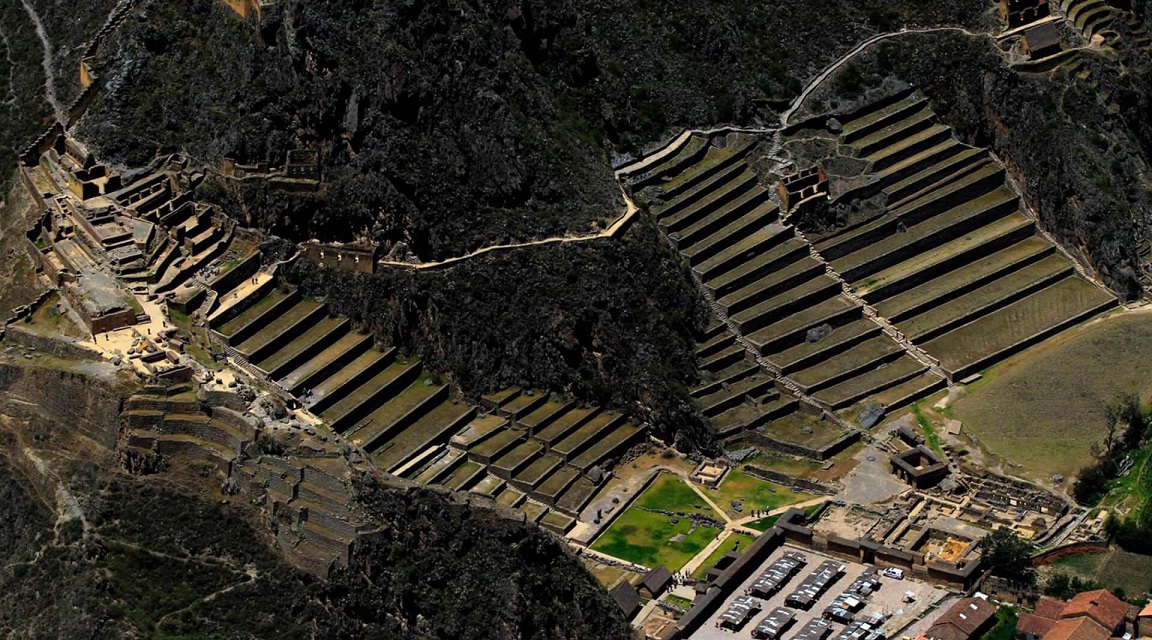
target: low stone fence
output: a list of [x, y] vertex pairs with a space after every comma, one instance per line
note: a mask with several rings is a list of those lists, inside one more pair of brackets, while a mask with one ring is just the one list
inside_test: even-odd
[[837, 492], [831, 488], [816, 482], [794, 477], [783, 473], [759, 468], [759, 467], [749, 465], [744, 468], [745, 473], [751, 476], [777, 484], [788, 487], [797, 487], [802, 489], [807, 492], [822, 495], [833, 495]]

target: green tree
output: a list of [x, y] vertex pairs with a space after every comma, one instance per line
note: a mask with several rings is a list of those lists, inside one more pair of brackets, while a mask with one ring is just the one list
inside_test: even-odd
[[1036, 583], [1036, 574], [1031, 565], [1032, 545], [1010, 529], [1002, 528], [993, 532], [980, 541], [979, 547], [988, 566], [993, 574], [1003, 578], [1017, 586], [1030, 586]]
[[1060, 599], [1067, 599], [1072, 595], [1071, 582], [1071, 578], [1066, 574], [1059, 572], [1055, 572], [1048, 577], [1044, 584], [1043, 591], [1045, 595]]

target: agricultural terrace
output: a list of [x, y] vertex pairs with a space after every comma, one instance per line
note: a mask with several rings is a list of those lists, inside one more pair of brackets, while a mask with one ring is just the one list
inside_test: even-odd
[[[698, 514], [717, 520], [722, 518], [685, 481], [672, 474], [660, 474], [648, 488], [591, 545], [593, 550], [627, 561], [649, 567], [664, 565], [675, 573], [707, 546], [720, 532], [719, 528], [696, 524], [687, 514]], [[684, 515], [670, 516], [657, 511], [665, 511]]]
[[1118, 550], [1097, 554], [1082, 554], [1064, 557], [1041, 569], [1041, 582], [1054, 573], [1062, 573], [1070, 577], [1078, 577], [1086, 581], [1094, 582], [1107, 589], [1121, 589], [1130, 594], [1139, 594], [1152, 590], [1152, 557]]
[[1103, 439], [1106, 408], [1123, 392], [1139, 393], [1144, 403], [1152, 399], [1152, 315], [1141, 313], [1115, 314], [1070, 332], [991, 369], [952, 406], [953, 415], [964, 422], [966, 429], [974, 433], [989, 451], [1023, 466], [1023, 471], [1041, 479], [1057, 473], [1071, 476], [1092, 460], [1089, 447]]

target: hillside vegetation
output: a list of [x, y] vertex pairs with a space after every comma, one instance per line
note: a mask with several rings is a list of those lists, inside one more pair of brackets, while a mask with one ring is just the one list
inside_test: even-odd
[[981, 0], [926, 5], [912, 1], [726, 2], [695, 0], [672, 9], [659, 3], [589, 0], [513, 2], [506, 0], [440, 0], [432, 2], [279, 2], [260, 24], [246, 24], [215, 0], [153, 0], [128, 20], [103, 62], [110, 88], [80, 130], [109, 160], [138, 166], [160, 152], [184, 150], [198, 161], [215, 166], [223, 157], [281, 165], [288, 150], [309, 146], [320, 150], [327, 185], [321, 194], [289, 196], [246, 183], [225, 200], [254, 225], [292, 239], [369, 237], [390, 243], [402, 241], [424, 260], [455, 256], [482, 245], [584, 230], [619, 207], [610, 174], [611, 157], [635, 150], [682, 127], [758, 121], [798, 91], [802, 82], [865, 36], [911, 23], [983, 24], [990, 18], [989, 6]]
[[119, 477], [107, 478], [95, 465], [73, 468], [70, 482], [92, 527], [86, 534], [79, 519], [61, 522], [31, 494], [30, 486], [7, 466], [0, 463], [0, 560], [4, 567], [0, 572], [0, 632], [7, 637], [48, 638], [194, 637], [199, 638], [354, 638], [377, 639], [434, 638], [626, 638], [626, 628], [609, 597], [555, 539], [531, 526], [476, 513], [433, 492], [365, 488], [365, 500], [387, 530], [353, 557], [352, 566], [321, 583], [284, 566], [233, 508], [173, 491], [160, 484]]
[[687, 398], [687, 388], [697, 376], [693, 354], [694, 336], [703, 331], [708, 312], [689, 277], [657, 235], [655, 228], [642, 222], [618, 239], [546, 246], [500, 254], [489, 254], [442, 271], [387, 270], [369, 278], [298, 263], [288, 277], [298, 282], [305, 293], [322, 296], [385, 344], [400, 346], [420, 356], [435, 370], [452, 372], [456, 383], [472, 397], [514, 385], [570, 393], [589, 402], [625, 407], [638, 420], [651, 420], [658, 436], [688, 448], [711, 446], [711, 436]]

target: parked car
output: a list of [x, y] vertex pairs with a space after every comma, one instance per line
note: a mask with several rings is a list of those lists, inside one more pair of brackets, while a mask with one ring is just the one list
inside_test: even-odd
[[902, 580], [904, 577], [904, 571], [901, 569], [892, 567], [888, 567], [882, 571], [882, 575], [889, 578], [897, 580]]

